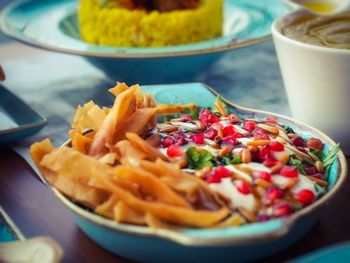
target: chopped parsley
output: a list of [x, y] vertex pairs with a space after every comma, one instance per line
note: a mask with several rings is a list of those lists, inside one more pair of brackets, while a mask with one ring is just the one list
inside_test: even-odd
[[324, 153], [322, 151], [312, 148], [310, 148], [310, 152], [314, 154], [316, 156], [321, 160], [323, 160], [324, 156]]
[[290, 166], [294, 166], [300, 173], [305, 174], [306, 174], [306, 172], [304, 168], [304, 166], [305, 162], [307, 163], [307, 162], [302, 160], [298, 159], [295, 155], [291, 155], [289, 159], [288, 165], [289, 164]]
[[281, 126], [286, 130], [287, 134], [290, 133], [295, 133], [293, 129], [290, 127], [286, 125]]
[[239, 157], [241, 156], [235, 155], [232, 157], [225, 156], [224, 159], [226, 165], [235, 164], [239, 164], [243, 163], [242, 159]]
[[212, 160], [214, 156], [213, 154], [206, 150], [192, 146], [193, 147], [189, 147], [186, 151], [187, 158], [190, 170], [191, 169], [200, 169], [204, 168], [208, 166], [213, 166]]

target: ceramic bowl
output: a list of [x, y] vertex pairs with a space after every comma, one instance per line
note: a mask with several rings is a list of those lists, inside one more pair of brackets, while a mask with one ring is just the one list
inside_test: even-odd
[[[259, 223], [250, 224], [234, 228], [214, 229], [181, 229], [177, 230], [153, 229], [146, 227], [124, 224], [120, 224], [97, 215], [75, 204], [58, 191], [53, 189], [55, 195], [72, 213], [74, 219], [83, 231], [98, 244], [106, 249], [123, 257], [142, 262], [238, 262], [257, 259], [270, 255], [289, 246], [306, 234], [317, 221], [324, 206], [336, 193], [344, 182], [347, 173], [346, 160], [341, 150], [337, 155], [337, 159], [332, 165], [329, 177], [329, 191], [321, 198], [309, 206], [287, 217]], [[203, 107], [211, 106], [216, 98], [217, 93], [201, 83], [153, 86], [142, 87], [144, 92], [153, 94], [157, 102], [166, 103], [185, 103], [194, 102]], [[253, 117], [259, 119], [264, 119], [268, 116], [276, 118], [279, 123], [290, 126], [297, 132], [306, 137], [319, 137], [325, 144], [326, 151], [336, 145], [331, 139], [321, 132], [307, 125], [283, 116], [276, 114], [243, 108], [226, 101], [233, 112], [241, 117]], [[69, 141], [64, 145], [70, 145]]]
[[350, 94], [349, 84], [350, 82], [350, 50], [318, 46], [305, 43], [283, 36], [282, 29], [296, 19], [311, 14], [306, 10], [301, 9], [292, 12], [277, 19], [272, 26], [272, 31], [277, 54], [288, 99], [292, 114], [294, 118], [308, 123], [324, 131], [341, 144], [346, 154], [350, 154], [350, 137], [349, 133], [350, 127], [349, 122], [347, 121], [350, 110], [349, 98]]
[[266, 41], [270, 39], [270, 27], [274, 19], [285, 11], [284, 5], [278, 0], [262, 0], [258, 1], [246, 0], [225, 0], [224, 7], [224, 13], [225, 21], [223, 27], [224, 33], [222, 37], [191, 44], [154, 48], [128, 48], [94, 45], [83, 42], [80, 38], [79, 27], [76, 14], [77, 0], [18, 0], [3, 10], [0, 16], [0, 28], [2, 32], [9, 36], [31, 45], [59, 52], [82, 56], [112, 78], [131, 83], [142, 83], [147, 84], [192, 81], [194, 77], [203, 72], [223, 54], [227, 51], [238, 49]]

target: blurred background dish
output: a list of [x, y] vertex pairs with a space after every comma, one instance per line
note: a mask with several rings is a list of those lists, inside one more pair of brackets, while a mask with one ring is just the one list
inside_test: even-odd
[[83, 56], [91, 63], [113, 78], [122, 81], [147, 84], [192, 81], [195, 76], [204, 71], [226, 51], [242, 48], [266, 41], [270, 39], [270, 27], [274, 19], [286, 11], [283, 2], [276, 0], [264, 0], [260, 1], [246, 0], [235, 1], [229, 0], [224, 1], [224, 15], [223, 36], [209, 40], [188, 44], [164, 47], [144, 48], [130, 48], [94, 45], [81, 41], [77, 13], [77, 1], [73, 0], [44, 0], [31, 0], [27, 1], [19, 0], [4, 9], [0, 17], [0, 28], [6, 34], [31, 45], [59, 52]]

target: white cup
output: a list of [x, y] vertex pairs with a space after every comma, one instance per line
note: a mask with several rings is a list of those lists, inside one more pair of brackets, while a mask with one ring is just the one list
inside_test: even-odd
[[274, 42], [291, 111], [293, 117], [306, 123], [310, 124], [326, 133], [336, 141], [340, 143], [343, 150], [346, 154], [350, 155], [350, 50], [322, 47], [304, 43], [288, 38], [281, 33], [281, 29], [293, 19], [297, 16], [303, 15], [307, 11], [303, 10], [297, 10], [277, 19], [272, 26], [272, 31]]

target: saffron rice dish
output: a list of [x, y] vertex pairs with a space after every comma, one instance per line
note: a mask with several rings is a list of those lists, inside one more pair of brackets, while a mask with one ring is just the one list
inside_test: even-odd
[[155, 47], [176, 45], [196, 42], [211, 39], [222, 35], [223, 13], [223, 0], [143, 0], [139, 1], [127, 0], [80, 0], [78, 10], [81, 38], [85, 41], [92, 44], [125, 47]]

